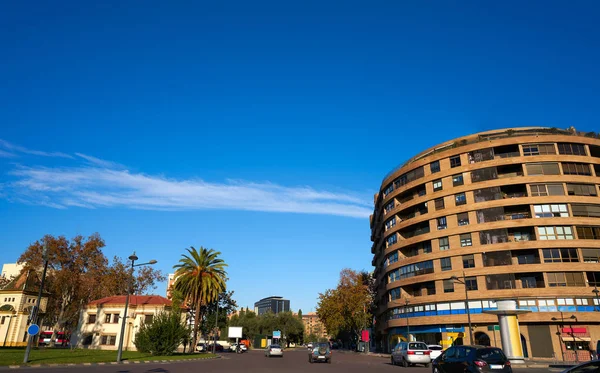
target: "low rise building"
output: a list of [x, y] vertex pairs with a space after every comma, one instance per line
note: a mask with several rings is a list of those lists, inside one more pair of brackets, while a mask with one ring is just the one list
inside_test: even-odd
[[[0, 290], [0, 346], [4, 347], [11, 346], [25, 346], [27, 343], [27, 334], [28, 320], [36, 305], [40, 282], [37, 273], [32, 271], [21, 273]], [[48, 299], [48, 293], [43, 292], [40, 303], [40, 316], [46, 311]]]
[[[121, 332], [121, 319], [124, 314], [126, 295], [122, 295], [104, 298], [90, 302], [81, 310], [79, 319], [78, 328], [72, 342], [76, 347], [83, 348], [110, 350], [116, 350]], [[126, 328], [125, 326], [123, 350], [135, 350], [135, 337], [144, 323], [151, 323], [155, 315], [162, 311], [171, 309], [172, 303], [169, 299], [156, 295], [131, 295], [129, 305]], [[182, 321], [186, 315], [182, 313]]]
[[0, 276], [6, 279], [16, 278], [21, 272], [24, 266], [23, 264], [15, 263], [5, 263], [7, 264], [3, 264], [2, 269]]
[[305, 333], [307, 336], [313, 334], [320, 338], [328, 338], [328, 334], [326, 329], [324, 325], [318, 316], [315, 312], [310, 312], [302, 315], [302, 320], [305, 329]]

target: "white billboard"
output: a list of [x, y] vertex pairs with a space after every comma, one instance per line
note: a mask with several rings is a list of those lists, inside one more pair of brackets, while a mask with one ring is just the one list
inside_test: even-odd
[[228, 337], [231, 338], [242, 338], [242, 327], [229, 327], [228, 330]]

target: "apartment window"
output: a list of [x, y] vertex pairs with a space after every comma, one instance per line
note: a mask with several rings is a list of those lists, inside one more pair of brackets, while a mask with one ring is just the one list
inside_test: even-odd
[[487, 290], [511, 289], [515, 289], [515, 278], [514, 274], [497, 274], [495, 275], [490, 275], [486, 276], [486, 286]]
[[452, 181], [453, 181], [453, 185], [454, 187], [463, 185], [464, 183], [463, 175], [461, 174], [456, 174], [458, 175], [454, 175]]
[[531, 196], [541, 196], [564, 195], [564, 189], [562, 184], [530, 184], [531, 192]]
[[583, 262], [588, 263], [600, 263], [600, 249], [581, 249], [582, 254]]
[[395, 216], [387, 221], [386, 220], [385, 226], [386, 230], [387, 230], [395, 226], [396, 224], [396, 218]]
[[443, 189], [442, 183], [442, 179], [438, 179], [433, 181], [433, 191], [439, 191]]
[[498, 173], [496, 167], [490, 167], [481, 169], [471, 171], [471, 180], [473, 183], [478, 182], [496, 179], [498, 178]]
[[453, 293], [454, 291], [454, 281], [450, 279], [443, 281], [443, 285], [444, 293]]
[[591, 176], [591, 171], [589, 165], [590, 164], [576, 163], [571, 163], [563, 162], [562, 165], [563, 170], [563, 174], [568, 175], [578, 175]]
[[387, 241], [387, 245], [390, 246], [396, 243], [397, 241], [397, 236], [395, 233], [388, 237], [386, 241]]
[[119, 321], [120, 314], [115, 314], [117, 313], [113, 314], [113, 319], [112, 323], [118, 323]]
[[548, 279], [548, 283], [549, 287], [581, 287], [585, 286], [584, 277], [582, 273], [576, 272], [547, 272]]
[[431, 241], [425, 241], [427, 242], [423, 242], [422, 247], [423, 253], [430, 253], [432, 252]]
[[472, 246], [472, 240], [471, 233], [467, 233], [465, 234], [461, 234], [460, 237], [460, 243], [461, 247]]
[[385, 188], [383, 193], [384, 197], [391, 193], [394, 189], [394, 185], [392, 184], [389, 185]]
[[389, 295], [390, 293], [390, 300], [393, 300], [400, 299], [401, 295], [401, 290], [400, 288], [397, 288], [390, 290]]
[[[529, 276], [527, 277], [521, 277], [520, 279], [522, 288], [537, 288], [537, 282], [536, 277]], [[541, 286], [539, 287], [543, 287], [545, 286]]]
[[565, 248], [561, 249], [557, 248], [553, 248], [551, 249], [543, 249], [543, 257], [545, 263], [554, 262], [579, 262], [577, 251], [577, 249], [571, 248]]
[[101, 338], [101, 345], [109, 345], [114, 346], [116, 343], [116, 335], [102, 335]]
[[417, 168], [402, 175], [397, 179], [394, 182], [395, 188], [398, 188], [411, 182], [423, 177], [424, 175], [424, 169], [422, 165], [421, 167]]
[[557, 154], [555, 149], [554, 144], [527, 144], [523, 146], [523, 152], [524, 156], [544, 155], [548, 155]]
[[440, 263], [442, 271], [447, 271], [452, 269], [451, 260], [451, 258], [441, 258], [440, 261]]
[[543, 226], [541, 227], [536, 227], [538, 232], [539, 238], [541, 240], [572, 240], [574, 239], [572, 227], [568, 226]]
[[541, 218], [562, 217], [569, 217], [567, 206], [566, 204], [545, 204], [541, 205], [534, 205], [535, 218]]
[[451, 168], [453, 168], [461, 166], [461, 160], [459, 155], [457, 156], [450, 157], [450, 164]]
[[466, 196], [464, 192], [455, 195], [455, 202], [456, 206], [463, 205], [467, 203], [466, 200]]
[[558, 163], [527, 163], [526, 166], [528, 176], [545, 175], [559, 175], [560, 171]]
[[88, 319], [87, 323], [90, 324], [92, 324], [96, 322], [96, 314], [88, 314]]
[[437, 218], [437, 228], [438, 230], [442, 230], [447, 228], [447, 221], [446, 217], [439, 217], [441, 218]]
[[440, 172], [440, 165], [439, 160], [430, 163], [430, 169], [432, 174], [435, 173]]
[[396, 251], [388, 255], [385, 266], [392, 264], [398, 261], [398, 252]]
[[395, 206], [395, 201], [390, 201], [390, 202], [386, 204], [384, 208], [385, 212], [386, 213], [390, 212]]
[[476, 277], [472, 276], [474, 277], [466, 277], [465, 280], [465, 285], [467, 289], [467, 291], [473, 291], [478, 290], [477, 281]]
[[468, 213], [461, 213], [457, 215], [457, 217], [458, 225], [460, 226], [469, 225], [469, 218]]
[[499, 266], [508, 265], [512, 265], [512, 257], [510, 251], [499, 251], [495, 252], [486, 252], [482, 254], [482, 256], [484, 267]]
[[463, 255], [462, 258], [463, 264], [463, 268], [473, 268], [475, 267], [474, 256], [473, 254], [468, 254], [470, 255]]
[[111, 321], [111, 319], [112, 315], [110, 314], [106, 314], [105, 317], [105, 323], [110, 323]]
[[147, 324], [151, 324], [153, 320], [153, 315], [151, 314], [149, 314], [144, 316], [144, 323]]
[[600, 227], [594, 226], [579, 226], [577, 227], [576, 227], [579, 240], [580, 239], [593, 239], [595, 240], [600, 239]]
[[583, 196], [597, 196], [597, 190], [595, 185], [585, 184], [567, 184], [567, 189], [568, 195]]
[[391, 283], [399, 280], [400, 278], [400, 270], [399, 268], [394, 270], [388, 274], [388, 283]]
[[434, 200], [434, 205], [436, 210], [440, 210], [445, 208], [444, 199], [445, 198], [441, 197]]
[[580, 144], [566, 143], [560, 143], [556, 144], [558, 145], [559, 154], [566, 155], [580, 155], [585, 156], [586, 154], [584, 145]]
[[433, 273], [433, 260], [428, 260], [430, 261], [426, 261], [401, 267], [400, 268], [400, 273], [399, 278], [404, 279], [420, 275], [426, 274]]
[[450, 249], [449, 244], [449, 238], [447, 237], [441, 237], [443, 238], [439, 238], [439, 247], [441, 251], [449, 250]]
[[578, 217], [600, 217], [600, 205], [578, 204], [572, 204], [571, 207], [573, 215], [573, 216]]

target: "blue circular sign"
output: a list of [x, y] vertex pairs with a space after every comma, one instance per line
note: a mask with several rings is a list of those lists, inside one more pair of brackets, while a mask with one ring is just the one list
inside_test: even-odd
[[30, 335], [36, 335], [39, 333], [40, 329], [38, 325], [37, 324], [33, 324], [28, 327], [27, 332]]

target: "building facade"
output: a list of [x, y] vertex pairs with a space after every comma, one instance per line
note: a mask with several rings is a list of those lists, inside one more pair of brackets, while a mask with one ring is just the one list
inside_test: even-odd
[[[4, 287], [0, 291], [0, 346], [4, 347], [13, 346], [27, 346], [27, 328], [29, 325], [29, 317], [36, 304], [39, 291], [39, 286], [40, 282], [37, 273], [31, 271], [22, 273], [16, 277]], [[43, 291], [40, 303], [40, 315], [42, 320], [46, 310], [49, 294]]]
[[18, 276], [24, 267], [24, 265], [23, 264], [15, 263], [7, 263], [2, 265], [2, 270], [0, 277], [9, 280]]
[[[600, 283], [600, 141], [597, 134], [545, 128], [531, 127], [484, 132], [450, 141], [421, 153], [387, 175], [375, 197], [375, 206], [371, 221], [373, 262], [377, 284], [375, 338], [379, 350], [389, 351], [398, 340], [409, 338], [447, 346], [453, 343], [478, 344], [501, 346], [497, 317], [484, 312], [494, 310], [498, 300], [516, 299], [519, 308], [528, 312], [518, 316], [524, 356], [574, 360], [576, 350], [579, 360], [589, 360], [589, 352], [600, 338], [600, 309], [597, 287]], [[473, 342], [469, 340], [468, 313], [472, 321]]]
[[259, 300], [254, 305], [254, 311], [257, 315], [261, 315], [268, 312], [272, 312], [276, 314], [280, 312], [285, 312], [290, 311], [290, 301], [285, 299], [280, 296], [273, 296]]
[[310, 312], [305, 314], [302, 314], [301, 318], [304, 325], [305, 333], [306, 337], [312, 334], [319, 338], [328, 338], [327, 330], [316, 313], [314, 312]]
[[[121, 331], [121, 322], [124, 312], [126, 296], [122, 295], [104, 298], [90, 302], [81, 310], [76, 334], [72, 339], [71, 343], [78, 348], [84, 348], [110, 350], [116, 350], [118, 345]], [[154, 315], [162, 311], [171, 309], [172, 302], [164, 297], [155, 295], [131, 295], [129, 304], [127, 321], [124, 336], [123, 350], [136, 350], [134, 343], [136, 335], [142, 324], [152, 322]], [[182, 321], [185, 317], [185, 313], [182, 313]]]

